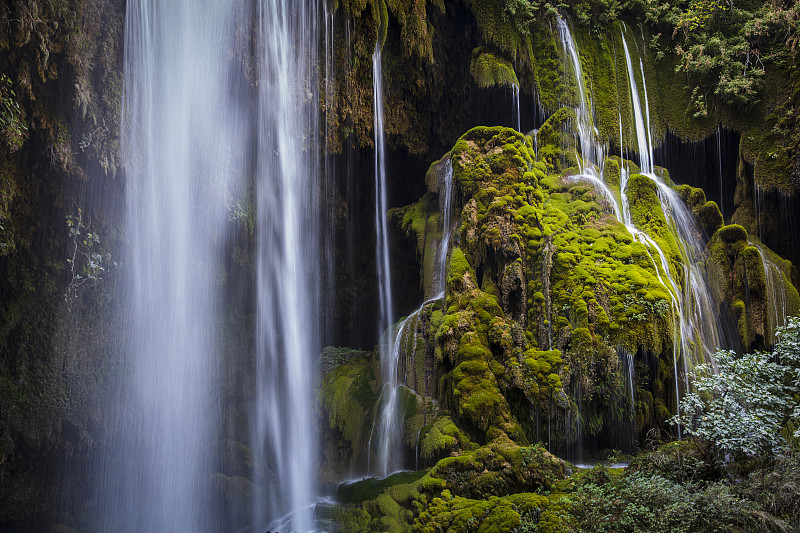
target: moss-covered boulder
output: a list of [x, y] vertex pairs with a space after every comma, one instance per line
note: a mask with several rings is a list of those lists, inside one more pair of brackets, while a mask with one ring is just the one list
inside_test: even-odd
[[726, 302], [728, 311], [737, 328], [738, 335], [745, 349], [762, 349], [772, 344], [775, 327], [783, 324], [786, 316], [792, 316], [800, 311], [800, 300], [797, 289], [791, 282], [793, 266], [760, 243], [757, 238], [750, 236], [743, 226], [732, 224], [718, 229], [708, 242], [708, 268], [712, 285], [718, 300]]
[[374, 363], [369, 356], [364, 355], [347, 363], [337, 366], [324, 376], [320, 388], [320, 400], [323, 413], [323, 428], [327, 428], [323, 433], [323, 454], [321, 472], [322, 479], [327, 481], [340, 479], [352, 472], [365, 471], [367, 467], [367, 444], [371, 435], [373, 418], [378, 398], [374, 369]]

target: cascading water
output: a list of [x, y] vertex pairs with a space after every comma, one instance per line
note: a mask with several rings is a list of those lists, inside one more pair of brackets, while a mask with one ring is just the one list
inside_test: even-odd
[[577, 121], [576, 125], [581, 156], [584, 161], [579, 161], [581, 177], [585, 177], [593, 181], [596, 179], [602, 183], [599, 177], [602, 173], [602, 167], [606, 148], [597, 141], [597, 132], [594, 126], [592, 108], [586, 97], [586, 89], [577, 46], [567, 23], [562, 17], [558, 17], [557, 24], [560, 39], [564, 48], [564, 54], [570, 65], [577, 86], [578, 96], [578, 105], [575, 109]]
[[559, 34], [564, 50], [564, 54], [571, 67], [572, 75], [576, 82], [579, 98], [579, 104], [575, 109], [577, 121], [577, 135], [580, 148], [581, 156], [578, 160], [580, 171], [578, 175], [571, 176], [570, 179], [588, 182], [605, 197], [615, 216], [619, 220], [623, 220], [614, 194], [601, 178], [603, 171], [603, 166], [606, 149], [597, 139], [597, 131], [593, 124], [593, 112], [592, 107], [586, 96], [585, 84], [577, 46], [567, 23], [563, 18], [558, 18], [558, 25]]
[[236, 505], [252, 509], [251, 517], [241, 519], [260, 529], [281, 516], [280, 531], [308, 531], [313, 527], [309, 507], [314, 502], [315, 433], [311, 423], [313, 354], [320, 353], [315, 308], [318, 226], [312, 182], [318, 173], [316, 140], [318, 100], [316, 92], [317, 3], [261, 0], [256, 4], [260, 49], [256, 50], [257, 113], [251, 112], [251, 82], [242, 77], [236, 27], [250, 13], [246, 3], [133, 0], [127, 2], [122, 140], [126, 156], [126, 234], [129, 242], [124, 265], [123, 355], [115, 410], [109, 423], [109, 449], [97, 467], [98, 531], [216, 531], [229, 526], [229, 510], [221, 497], [222, 439], [232, 437], [233, 430], [219, 419], [230, 415], [223, 406], [222, 337], [225, 259], [232, 216], [229, 203], [248, 188], [244, 175], [254, 176], [257, 275], [254, 373], [240, 367], [235, 371], [254, 376], [252, 408], [238, 415], [250, 426], [249, 447], [253, 452], [252, 492]]
[[[640, 162], [640, 173], [656, 183], [662, 210], [676, 235], [682, 266], [682, 284], [676, 282], [663, 252], [652, 239], [647, 239], [648, 243], [658, 254], [661, 259], [663, 274], [668, 281], [672, 299], [673, 314], [676, 324], [674, 350], [674, 364], [676, 399], [676, 410], [679, 410], [680, 390], [678, 374], [679, 361], [683, 361], [683, 372], [686, 377], [695, 363], [707, 361], [713, 363], [713, 354], [717, 349], [733, 346], [732, 340], [727, 338], [708, 283], [708, 277], [703, 264], [704, 246], [702, 235], [691, 212], [675, 191], [655, 174], [653, 164], [653, 148], [649, 125], [649, 109], [643, 64], [640, 58], [640, 70], [645, 98], [644, 113], [641, 103], [626, 39], [622, 31], [622, 41], [630, 85], [631, 103]], [[621, 189], [625, 222], [629, 227], [633, 226], [627, 204], [626, 186], [629, 168], [622, 171]]]
[[125, 230], [128, 242], [123, 269], [121, 341], [117, 400], [109, 399], [109, 445], [97, 468], [95, 486], [98, 499], [97, 530], [124, 532], [153, 531], [215, 531], [212, 473], [220, 398], [212, 384], [219, 360], [218, 335], [221, 293], [217, 277], [221, 268], [227, 219], [226, 195], [244, 166], [246, 113], [232, 97], [234, 63], [229, 56], [236, 8], [224, 2], [129, 0], [126, 13], [122, 144], [125, 152], [126, 199]]
[[445, 161], [444, 181], [444, 197], [440, 202], [442, 213], [443, 224], [442, 229], [442, 237], [437, 254], [437, 266], [438, 278], [434, 279], [434, 283], [432, 284], [431, 297], [438, 294], [443, 298], [446, 292], [447, 264], [447, 259], [452, 228], [451, 217], [452, 190], [453, 184], [453, 167], [449, 158]]
[[[377, 444], [379, 467], [377, 474], [385, 476], [402, 467], [398, 451], [402, 446], [402, 438], [403, 422], [398, 400], [398, 387], [409, 383], [407, 377], [407, 364], [403, 373], [405, 377], [401, 384], [399, 368], [405, 354], [407, 327], [411, 325], [413, 333], [412, 350], [416, 349], [417, 328], [420, 314], [425, 307], [445, 298], [448, 251], [452, 227], [450, 211], [452, 201], [453, 169], [451, 162], [448, 158], [444, 164], [444, 176], [440, 189], [444, 193], [440, 203], [442, 207], [442, 238], [435, 253], [437, 258], [436, 272], [432, 285], [433, 296], [399, 323], [393, 337], [388, 330], [382, 337], [381, 350], [387, 339], [391, 339], [391, 352], [380, 352], [392, 354], [389, 359], [382, 358], [382, 369], [387, 368], [389, 373], [384, 375], [384, 382], [381, 395], [382, 399], [380, 412], [373, 429], [373, 434], [377, 431]], [[372, 447], [371, 441], [368, 447]]]
[[[712, 297], [703, 263], [704, 245], [702, 234], [691, 212], [675, 190], [665, 183], [655, 174], [653, 164], [653, 149], [649, 125], [649, 109], [643, 64], [640, 58], [640, 71], [644, 87], [645, 103], [643, 114], [626, 40], [623, 32], [622, 38], [629, 78], [635, 129], [639, 151], [641, 174], [652, 180], [657, 186], [662, 210], [676, 232], [683, 270], [683, 290], [670, 278], [675, 291], [680, 314], [681, 338], [683, 343], [682, 354], [693, 362], [702, 362], [719, 348], [733, 345], [731, 340], [725, 338], [724, 329], [718, 317], [717, 306]], [[671, 277], [667, 269], [664, 273]], [[689, 363], [684, 357], [684, 364]], [[693, 350], [692, 345], [699, 347]], [[623, 189], [623, 197], [627, 198]]]
[[[658, 280], [669, 290], [675, 326], [674, 336], [675, 340], [674, 365], [676, 396], [676, 409], [680, 394], [679, 363], [683, 362], [684, 375], [688, 374], [690, 363], [707, 360], [717, 348], [730, 345], [722, 337], [722, 329], [701, 263], [704, 251], [701, 234], [691, 213], [673, 189], [659, 179], [654, 172], [652, 138], [649, 126], [649, 108], [645, 86], [642, 106], [624, 31], [622, 37], [629, 82], [634, 129], [640, 161], [640, 173], [652, 180], [657, 186], [662, 209], [676, 234], [683, 266], [682, 276], [683, 284], [676, 281], [665, 253], [654, 239], [634, 225], [626, 192], [631, 170], [624, 166], [621, 170], [619, 205], [615, 195], [601, 178], [605, 148], [596, 139], [596, 132], [591, 121], [592, 109], [586, 98], [583, 77], [577, 46], [566, 22], [558, 18], [559, 35], [564, 48], [566, 61], [570, 66], [579, 92], [576, 129], [582, 160], [579, 157], [580, 175], [571, 178], [589, 182], [612, 206], [615, 216], [623, 223], [634, 238], [643, 244], [650, 254]], [[643, 84], [645, 79], [643, 63], [640, 59], [640, 73]], [[620, 119], [620, 145], [624, 146]]]
[[716, 133], [717, 150], [719, 187], [719, 196], [720, 200], [719, 207], [721, 213], [724, 219], [725, 212], [724, 205], [724, 201], [723, 172], [723, 162], [722, 139], [722, 127], [718, 126]]
[[765, 286], [766, 290], [765, 299], [765, 309], [767, 312], [767, 325], [768, 331], [765, 332], [765, 339], [770, 346], [774, 346], [775, 334], [776, 327], [786, 326], [786, 318], [789, 313], [787, 292], [782, 270], [769, 257], [763, 245], [751, 241], [750, 244], [756, 247], [759, 253], [765, 273]]
[[398, 456], [392, 449], [392, 444], [398, 442], [400, 430], [396, 415], [396, 403], [398, 379], [394, 337], [388, 330], [394, 322], [393, 313], [387, 220], [388, 209], [384, 130], [384, 111], [381, 52], [380, 43], [377, 43], [373, 55], [373, 86], [375, 149], [375, 202], [376, 260], [378, 275], [380, 312], [379, 319], [381, 370], [383, 385], [381, 395], [381, 411], [376, 426], [378, 452], [376, 472], [384, 476], [398, 468]]
[[264, 474], [255, 474], [256, 485], [269, 487], [270, 498], [257, 498], [254, 510], [254, 524], [263, 524], [281, 517], [270, 529], [309, 531], [313, 525], [309, 506], [314, 502], [316, 437], [310, 414], [313, 410], [312, 381], [315, 354], [320, 353], [318, 319], [315, 314], [319, 275], [316, 270], [319, 238], [314, 182], [319, 174], [318, 148], [315, 144], [319, 124], [317, 79], [318, 15], [316, 2], [290, 2], [286, 0], [262, 0], [257, 4], [258, 29], [261, 40], [258, 102], [256, 186], [257, 212], [257, 253], [256, 408], [252, 439], [259, 456], [276, 476], [273, 480], [264, 479]]

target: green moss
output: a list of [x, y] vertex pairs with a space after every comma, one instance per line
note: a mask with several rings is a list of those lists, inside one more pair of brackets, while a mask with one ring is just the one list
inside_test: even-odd
[[549, 117], [540, 128], [537, 136], [540, 146], [552, 145], [562, 147], [569, 145], [572, 141], [576, 121], [576, 117], [574, 109], [562, 107]]
[[321, 386], [320, 399], [330, 427], [340, 431], [343, 438], [349, 442], [354, 453], [353, 462], [366, 448], [366, 441], [369, 437], [370, 426], [374, 409], [378, 398], [373, 388], [375, 384], [371, 361], [366, 357], [362, 357], [345, 364], [341, 364], [323, 377]]
[[470, 72], [477, 85], [482, 88], [487, 88], [492, 86], [519, 87], [520, 84], [511, 62], [488, 51], [484, 47], [479, 47], [473, 50], [470, 68]]
[[709, 201], [692, 211], [696, 214], [699, 227], [704, 231], [706, 235], [713, 235], [717, 230], [723, 226], [724, 222], [721, 212], [716, 202]]
[[565, 83], [564, 62], [561, 57], [561, 46], [555, 31], [551, 26], [543, 21], [541, 25], [537, 25], [531, 36], [532, 47], [535, 52], [531, 57], [532, 68], [539, 100], [547, 113], [554, 113], [563, 105], [570, 105], [567, 98], [571, 91], [571, 87]]
[[748, 237], [747, 231], [742, 226], [735, 224], [731, 224], [718, 229], [717, 236], [725, 242], [731, 244], [741, 241], [747, 241]]
[[433, 422], [423, 428], [420, 434], [420, 441], [419, 448], [420, 458], [426, 462], [440, 458], [446, 454], [453, 454], [472, 449], [474, 446], [470, 440], [455, 424], [449, 416], [444, 415], [436, 417]]
[[629, 178], [626, 192], [630, 207], [631, 218], [635, 225], [646, 232], [649, 236], [655, 240], [668, 259], [673, 278], [680, 280], [682, 272], [680, 265], [682, 260], [676, 239], [662, 210], [658, 195], [656, 183], [649, 177], [639, 174], [634, 174]]
[[515, 25], [513, 18], [507, 15], [499, 3], [491, 0], [468, 0], [468, 4], [474, 15], [482, 37], [486, 42], [495, 46], [515, 58], [530, 57], [530, 37], [519, 32]]
[[416, 472], [402, 472], [393, 474], [385, 478], [381, 479], [368, 478], [363, 480], [339, 485], [337, 492], [337, 498], [344, 504], [360, 503], [369, 500], [374, 500], [383, 492], [390, 488], [400, 485], [406, 485], [415, 483], [423, 477], [427, 473], [424, 471]]
[[563, 462], [547, 452], [541, 444], [533, 446], [521, 446], [515, 445], [506, 439], [501, 438], [474, 451], [460, 456], [443, 459], [431, 469], [428, 476], [445, 480], [447, 488], [454, 494], [469, 498], [486, 498], [490, 496], [532, 491], [539, 489], [549, 490], [556, 481], [564, 478], [564, 466]]
[[620, 166], [617, 159], [608, 158], [604, 161], [603, 176], [603, 180], [609, 187], [619, 189], [621, 176]]

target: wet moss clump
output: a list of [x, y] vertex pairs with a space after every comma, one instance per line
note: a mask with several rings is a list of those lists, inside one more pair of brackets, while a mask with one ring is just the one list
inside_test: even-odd
[[565, 478], [565, 464], [547, 452], [541, 445], [522, 447], [515, 445], [506, 439], [499, 439], [489, 444], [458, 456], [441, 459], [432, 469], [413, 472], [396, 473], [384, 479], [370, 479], [341, 485], [338, 490], [338, 498], [343, 505], [333, 510], [333, 519], [346, 530], [356, 532], [379, 531], [440, 531], [435, 527], [452, 523], [454, 516], [460, 516], [474, 526], [484, 524], [491, 531], [509, 531], [521, 524], [538, 522], [540, 511], [549, 505], [548, 498], [540, 494], [555, 486]]
[[[446, 309], [436, 335], [441, 365], [446, 371], [441, 379], [440, 400], [479, 442], [503, 435], [522, 443], [538, 439], [549, 424], [564, 424], [557, 429], [565, 443], [574, 438], [575, 418], [542, 421], [535, 413], [566, 412], [580, 409], [584, 434], [602, 433], [608, 425], [628, 423], [629, 412], [608, 404], [625, 402], [618, 351], [654, 353], [665, 359], [652, 374], [640, 376], [643, 401], [637, 402], [635, 423], [639, 429], [658, 424], [668, 413], [669, 375], [674, 333], [670, 289], [663, 284], [651, 251], [635, 240], [611, 214], [610, 204], [588, 184], [572, 182], [567, 174], [553, 174], [553, 166], [543, 161], [548, 146], [562, 142], [562, 123], [568, 123], [574, 112], [564, 108], [541, 129], [539, 160], [530, 148], [530, 139], [505, 128], [475, 128], [460, 138], [450, 155], [462, 200], [460, 243], [451, 256]], [[649, 231], [668, 255], [671, 275], [681, 281], [682, 269], [676, 238], [661, 209], [655, 183], [649, 177], [634, 175], [628, 182], [628, 194], [635, 199], [634, 220]], [[619, 187], [619, 162], [610, 158], [608, 168], [610, 185]]]
[[477, 85], [482, 88], [487, 88], [492, 86], [511, 87], [519, 87], [520, 84], [511, 62], [488, 51], [482, 47], [478, 47], [472, 51], [472, 59], [470, 67], [470, 72]]
[[322, 477], [336, 477], [353, 469], [362, 467], [366, 462], [367, 444], [370, 437], [378, 397], [372, 359], [362, 353], [358, 356], [351, 357], [349, 361], [335, 367], [323, 376], [320, 388], [320, 401], [327, 426], [336, 433], [330, 450], [323, 454], [327, 456], [324, 461], [323, 469], [326, 473]]

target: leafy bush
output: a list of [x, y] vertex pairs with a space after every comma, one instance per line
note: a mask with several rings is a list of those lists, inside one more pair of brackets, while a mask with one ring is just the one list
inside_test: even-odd
[[579, 488], [571, 498], [571, 513], [575, 532], [627, 532], [634, 533], [679, 532], [709, 532], [716, 531], [749, 530], [754, 521], [754, 504], [734, 493], [729, 486], [721, 483], [712, 484], [701, 490], [696, 485], [680, 484], [660, 476], [636, 472], [602, 485], [589, 484]]
[[[721, 351], [716, 354], [717, 369], [709, 364], [697, 366], [694, 373], [694, 391], [685, 395], [680, 404], [680, 413], [672, 421], [684, 425], [688, 434], [709, 442], [721, 455], [744, 456], [773, 455], [786, 441], [784, 429], [791, 420], [800, 417], [800, 405], [797, 394], [800, 390], [800, 318], [790, 318], [788, 325], [776, 331], [776, 345], [773, 353], [756, 352], [739, 357], [731, 351]], [[793, 436], [800, 436], [799, 430]]]
[[[680, 59], [675, 71], [685, 74], [693, 93], [694, 117], [707, 116], [707, 104], [712, 92], [724, 102], [743, 108], [758, 103], [765, 63], [787, 61], [800, 32], [800, 7], [797, 3], [778, 0], [742, 5], [738, 2], [714, 0], [680, 0], [671, 2], [657, 1], [644, 3], [644, 13], [647, 21], [671, 33], [674, 50]], [[658, 53], [660, 45], [655, 39], [653, 43]], [[627, 2], [628, 7], [634, 7], [638, 2]]]

